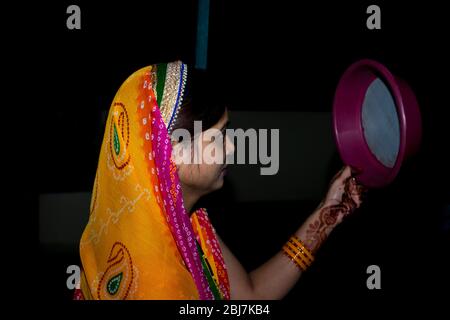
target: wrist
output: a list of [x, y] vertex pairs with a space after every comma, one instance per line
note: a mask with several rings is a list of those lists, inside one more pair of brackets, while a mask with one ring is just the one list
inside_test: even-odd
[[334, 205], [330, 202], [323, 201], [313, 213], [308, 218], [296, 234], [305, 244], [310, 251], [314, 253], [316, 252], [334, 229], [342, 220], [341, 216], [339, 213], [338, 206]]

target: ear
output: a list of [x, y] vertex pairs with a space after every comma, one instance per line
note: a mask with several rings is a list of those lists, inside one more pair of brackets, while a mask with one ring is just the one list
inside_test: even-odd
[[180, 143], [176, 140], [171, 138], [170, 142], [171, 141], [172, 148], [179, 144]]
[[178, 147], [179, 149], [179, 142], [174, 139], [171, 138], [170, 142], [171, 142], [172, 149], [171, 156], [172, 160], [175, 160], [175, 154]]
[[[172, 152], [171, 157], [172, 161], [174, 161], [177, 166], [178, 167], [180, 166], [179, 165], [183, 163], [188, 164], [191, 160], [191, 148], [186, 146], [186, 142], [171, 141], [172, 147]], [[190, 145], [189, 142], [188, 145]]]

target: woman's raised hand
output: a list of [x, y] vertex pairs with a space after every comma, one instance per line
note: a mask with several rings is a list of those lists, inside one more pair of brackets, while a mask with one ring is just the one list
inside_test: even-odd
[[357, 171], [348, 166], [344, 166], [334, 177], [331, 181], [327, 194], [321, 204], [321, 207], [334, 207], [338, 215], [339, 222], [346, 216], [361, 206], [363, 196], [368, 189], [356, 182], [355, 176], [359, 173]]

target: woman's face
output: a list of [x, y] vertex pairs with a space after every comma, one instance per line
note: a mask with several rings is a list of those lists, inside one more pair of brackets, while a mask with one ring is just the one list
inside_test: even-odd
[[[223, 185], [223, 180], [226, 173], [226, 158], [234, 153], [234, 146], [232, 141], [226, 136], [225, 132], [228, 122], [228, 112], [226, 110], [219, 121], [211, 128], [202, 132], [198, 139], [192, 140], [192, 164], [181, 163], [177, 164], [180, 181], [184, 189], [188, 188], [191, 192], [195, 192], [201, 195], [204, 195], [221, 188]], [[198, 160], [201, 156], [201, 161], [194, 162], [194, 158], [195, 148], [198, 153]]]

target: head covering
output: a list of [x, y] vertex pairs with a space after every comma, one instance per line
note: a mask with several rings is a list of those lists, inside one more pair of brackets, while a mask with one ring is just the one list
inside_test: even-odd
[[154, 85], [156, 89], [156, 97], [160, 112], [169, 134], [171, 134], [173, 125], [176, 121], [180, 107], [182, 102], [187, 79], [187, 65], [179, 61], [171, 63], [163, 63], [158, 65], [156, 69], [156, 78], [154, 72], [152, 81], [155, 81], [152, 85]]
[[215, 233], [204, 209], [197, 210], [190, 218], [184, 207], [181, 188], [176, 166], [172, 159], [172, 149], [169, 133], [176, 120], [182, 101], [187, 78], [187, 65], [178, 60], [172, 63], [152, 65], [141, 69], [131, 75], [122, 85], [113, 100], [107, 120], [91, 201], [89, 221], [83, 233], [80, 243], [80, 253], [83, 269], [81, 280], [81, 290], [85, 298], [100, 299], [200, 299], [229, 298], [229, 284], [225, 266]]

